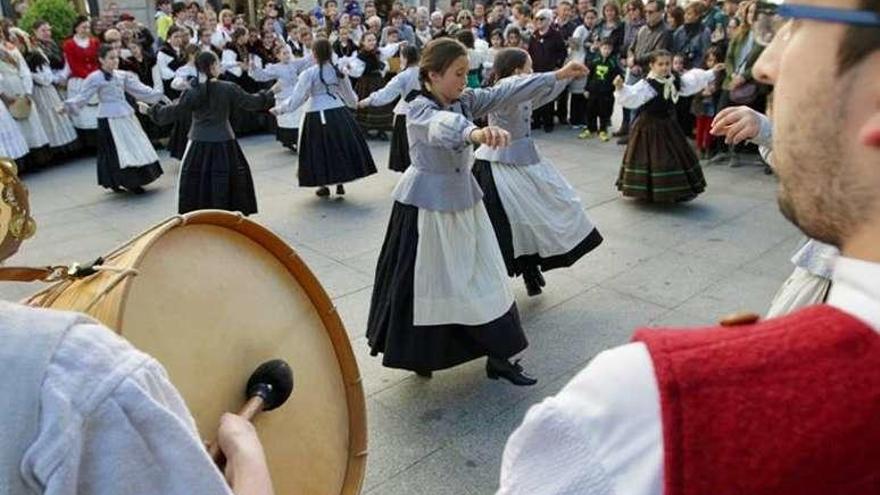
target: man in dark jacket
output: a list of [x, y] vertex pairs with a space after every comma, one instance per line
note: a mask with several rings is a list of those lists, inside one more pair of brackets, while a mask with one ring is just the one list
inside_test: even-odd
[[[555, 70], [563, 66], [567, 53], [567, 49], [565, 41], [559, 31], [552, 28], [553, 14], [550, 9], [543, 9], [538, 11], [534, 18], [535, 30], [529, 42], [528, 51], [532, 59], [533, 68], [534, 72], [547, 72]], [[543, 126], [545, 132], [552, 132], [554, 128], [554, 101], [534, 110], [533, 127]]]

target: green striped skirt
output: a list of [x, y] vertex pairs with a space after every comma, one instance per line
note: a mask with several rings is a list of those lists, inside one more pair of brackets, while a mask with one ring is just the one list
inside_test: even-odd
[[687, 201], [693, 199], [705, 190], [706, 184], [697, 156], [687, 141], [685, 136], [675, 118], [642, 113], [634, 124], [616, 185], [619, 191], [625, 196], [653, 202], [668, 202]]

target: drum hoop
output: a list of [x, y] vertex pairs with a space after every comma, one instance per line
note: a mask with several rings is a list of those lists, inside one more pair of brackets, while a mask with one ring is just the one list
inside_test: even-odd
[[[365, 398], [362, 381], [346, 330], [336, 308], [318, 280], [295, 250], [269, 229], [246, 218], [239, 213], [233, 213], [223, 210], [200, 210], [170, 218], [164, 222], [142, 233], [111, 251], [106, 258], [110, 258], [137, 244], [142, 243], [136, 257], [131, 259], [129, 268], [137, 268], [152, 246], [165, 234], [174, 229], [188, 225], [206, 225], [225, 228], [241, 234], [273, 255], [299, 284], [315, 308], [333, 347], [345, 386], [345, 392], [349, 422], [349, 452], [342, 492], [338, 495], [358, 495], [361, 491], [366, 468], [367, 446], [367, 431]], [[132, 283], [136, 277], [126, 277], [115, 289], [123, 291], [120, 297], [120, 307], [126, 307]], [[53, 287], [70, 284], [66, 281], [50, 287], [31, 297], [31, 303], [40, 295], [51, 297]], [[123, 324], [124, 311], [120, 310], [114, 330], [118, 333]]]

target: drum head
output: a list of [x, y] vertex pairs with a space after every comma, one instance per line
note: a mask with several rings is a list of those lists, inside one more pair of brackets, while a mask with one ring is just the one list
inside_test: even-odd
[[185, 224], [167, 230], [150, 240], [133, 266], [140, 273], [129, 282], [118, 329], [134, 346], [155, 357], [167, 370], [174, 385], [179, 389], [195, 419], [202, 439], [214, 440], [222, 412], [239, 410], [245, 401], [244, 388], [252, 372], [264, 361], [283, 358], [294, 371], [294, 390], [287, 402], [278, 409], [257, 416], [255, 423], [266, 452], [277, 494], [359, 494], [364, 472], [366, 441], [364, 399], [356, 364], [341, 322], [324, 290], [298, 256], [282, 241], [258, 225], [231, 214], [216, 212], [189, 214]]

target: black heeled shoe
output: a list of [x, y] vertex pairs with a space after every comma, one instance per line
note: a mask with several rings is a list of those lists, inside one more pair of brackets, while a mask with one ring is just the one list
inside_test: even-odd
[[502, 378], [517, 386], [531, 386], [536, 384], [538, 380], [525, 373], [518, 359], [512, 363], [506, 360], [488, 357], [486, 367], [487, 378], [494, 380]]

